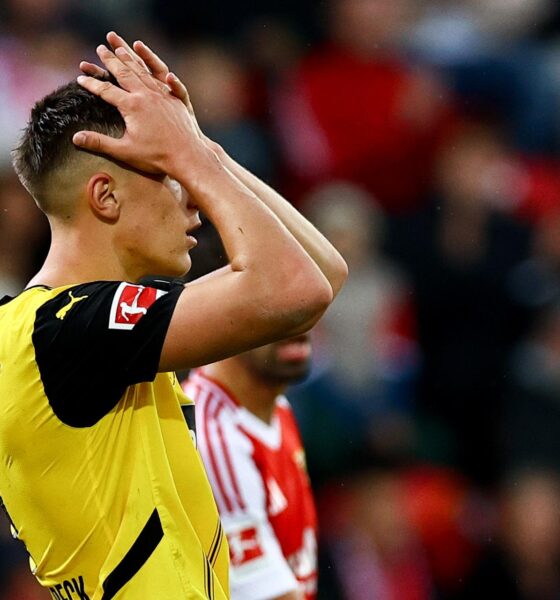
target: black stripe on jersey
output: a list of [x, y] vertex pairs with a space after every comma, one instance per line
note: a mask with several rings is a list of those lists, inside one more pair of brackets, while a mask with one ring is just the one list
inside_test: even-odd
[[208, 556], [209, 561], [212, 567], [214, 567], [217, 559], [222, 542], [223, 538], [223, 530], [222, 526], [221, 521], [218, 521], [218, 525], [212, 542]]
[[213, 572], [207, 557], [203, 555], [204, 559], [205, 577], [205, 591], [207, 596], [210, 600], [214, 600], [214, 589]]
[[196, 435], [196, 430], [195, 409], [194, 404], [188, 404], [186, 405], [181, 405], [181, 409], [186, 422], [189, 429]]
[[161, 521], [157, 509], [155, 509], [137, 538], [121, 561], [107, 577], [103, 584], [104, 593], [101, 600], [109, 600], [113, 598], [140, 569], [154, 551], [163, 537], [163, 531]]

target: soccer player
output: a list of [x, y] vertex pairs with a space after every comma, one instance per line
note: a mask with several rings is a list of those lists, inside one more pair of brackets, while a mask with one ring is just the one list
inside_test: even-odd
[[212, 486], [230, 548], [231, 600], [312, 600], [316, 595], [316, 514], [305, 465], [304, 453], [297, 426], [289, 404], [283, 394], [288, 384], [305, 376], [310, 364], [311, 346], [307, 336], [302, 335], [256, 349], [193, 371], [182, 387], [187, 395], [195, 401], [198, 446]]
[[[224, 599], [228, 597], [228, 550], [210, 487], [179, 404], [188, 404], [173, 370], [199, 366], [310, 328], [322, 314], [345, 279], [346, 265], [330, 244], [281, 198], [252, 183], [248, 186], [225, 166], [225, 155], [201, 134], [184, 86], [145, 45], [136, 45], [141, 62], [115, 33], [107, 36], [112, 48], [100, 46], [97, 54], [114, 81], [102, 81], [86, 75], [47, 96], [35, 106], [14, 158], [15, 170], [51, 224], [52, 242], [45, 263], [24, 292], [0, 305], [0, 494], [16, 535], [25, 543], [36, 578], [57, 600]], [[137, 285], [146, 275], [182, 276], [190, 267], [189, 250], [197, 243], [190, 233], [199, 224], [198, 207], [218, 229], [230, 260], [228, 266], [190, 285], [172, 284], [165, 289]]]

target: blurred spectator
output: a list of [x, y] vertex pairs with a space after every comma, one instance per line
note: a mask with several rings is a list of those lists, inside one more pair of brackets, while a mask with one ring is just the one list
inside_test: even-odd
[[455, 598], [455, 594], [462, 589], [462, 582], [471, 573], [473, 566], [479, 555], [481, 546], [495, 530], [495, 509], [490, 498], [485, 497], [469, 484], [466, 479], [452, 470], [427, 465], [406, 469], [401, 476], [405, 494], [405, 510], [411, 524], [414, 528], [423, 547], [437, 593], [436, 597], [441, 600]]
[[263, 17], [248, 23], [243, 32], [243, 52], [250, 70], [250, 113], [269, 128], [273, 126], [270, 107], [274, 102], [274, 97], [279, 82], [298, 64], [305, 51], [304, 39], [287, 22], [277, 18]]
[[4, 591], [4, 595], [2, 596], [2, 600], [52, 600], [51, 594], [46, 590], [39, 586], [37, 582], [30, 572], [28, 564], [22, 564], [17, 566], [12, 570], [9, 582]]
[[518, 303], [537, 313], [553, 306], [560, 298], [560, 210], [556, 209], [548, 212], [539, 219], [535, 224], [533, 232], [533, 241], [530, 256], [517, 267], [511, 274], [510, 283], [511, 289]]
[[294, 72], [277, 95], [275, 107], [278, 132], [289, 170], [300, 189], [331, 178], [346, 179], [365, 186], [387, 210], [396, 213], [419, 205], [430, 184], [434, 152], [450, 124], [453, 114], [446, 92], [432, 75], [406, 61], [400, 43], [413, 7], [411, 0], [331, 0], [328, 4], [328, 42], [311, 53]]
[[461, 600], [492, 600], [505, 597], [509, 600], [556, 600], [560, 595], [560, 484], [558, 473], [541, 471], [512, 473], [502, 491], [500, 526], [496, 538], [489, 543], [487, 550], [472, 575], [466, 582]]
[[311, 473], [318, 477], [343, 471], [356, 455], [375, 453], [382, 459], [393, 459], [407, 453], [412, 444], [412, 414], [411, 383], [416, 366], [416, 359], [409, 291], [403, 276], [380, 252], [385, 218], [368, 193], [352, 184], [339, 182], [320, 187], [307, 199], [306, 206], [310, 218], [343, 255], [349, 266], [349, 275], [346, 285], [316, 328], [315, 376], [297, 392], [303, 396], [296, 408], [301, 418]]
[[[557, 296], [554, 305], [542, 311], [541, 316], [530, 335], [517, 347], [511, 367], [509, 393], [504, 407], [502, 428], [503, 448], [502, 462], [509, 470], [520, 468], [551, 468], [560, 472], [560, 438], [558, 434], [560, 430], [560, 307]], [[555, 285], [560, 282], [556, 278]]]
[[19, 293], [34, 273], [35, 268], [39, 262], [39, 255], [47, 238], [48, 228], [46, 220], [37, 209], [31, 198], [20, 184], [14, 172], [0, 172], [0, 297], [6, 294], [15, 295]]
[[69, 13], [74, 0], [2, 0], [0, 6], [2, 10], [3, 21], [0, 26], [4, 34], [9, 31], [16, 36], [30, 38], [37, 34], [61, 25]]
[[237, 56], [216, 43], [207, 42], [194, 45], [186, 49], [177, 57], [176, 72], [187, 84], [193, 104], [197, 109], [197, 116], [201, 127], [209, 137], [223, 146], [232, 157], [261, 178], [269, 181], [273, 172], [271, 151], [266, 136], [258, 124], [249, 117], [247, 90], [248, 75]]
[[1, 600], [46, 600], [51, 597], [48, 591], [40, 587], [31, 572], [28, 555], [23, 544], [14, 540], [11, 535], [9, 522], [3, 511], [0, 515], [0, 583], [1, 589], [0, 596]]
[[65, 17], [70, 6], [70, 0], [9, 0], [7, 4], [7, 28], [0, 28], [0, 132], [0, 169], [10, 164], [10, 152], [17, 140], [20, 131], [26, 124], [31, 107], [38, 99], [78, 75], [78, 61], [91, 55], [85, 50], [79, 37], [69, 29], [63, 27]]
[[288, 23], [291, 29], [306, 34], [312, 34], [317, 29], [316, 14], [319, 3], [296, 0], [260, 0], [256, 2], [249, 0], [236, 0], [232, 2], [225, 2], [221, 0], [207, 0], [203, 2], [196, 2], [181, 0], [151, 0], [153, 19], [162, 24], [166, 32], [178, 41], [197, 38], [202, 34], [215, 36], [221, 39], [234, 39], [245, 26], [262, 18], [278, 19]]
[[84, 2], [71, 0], [73, 4], [72, 21], [79, 25], [81, 31], [89, 35], [92, 42], [95, 36], [100, 41], [96, 43], [101, 43], [107, 31], [118, 29], [119, 34], [127, 36], [133, 35], [135, 39], [143, 39], [146, 43], [150, 43], [145, 34], [150, 17], [151, 8], [153, 4], [160, 4], [153, 0], [97, 0], [93, 2]]
[[507, 161], [508, 152], [491, 128], [474, 125], [460, 130], [439, 157], [437, 194], [431, 206], [421, 214], [402, 220], [392, 233], [393, 250], [413, 279], [417, 311], [418, 335], [423, 362], [419, 391], [419, 403], [430, 424], [423, 442], [423, 451], [453, 463], [470, 475], [487, 482], [495, 475], [497, 422], [502, 400], [505, 371], [511, 346], [524, 333], [526, 316], [510, 293], [509, 278], [513, 270], [528, 255], [529, 231], [502, 211], [513, 203], [506, 197], [512, 190], [503, 168]]
[[558, 148], [559, 123], [557, 117], [557, 106], [560, 89], [554, 82], [544, 46], [535, 43], [532, 37], [555, 9], [555, 0], [530, 0], [516, 1], [492, 0], [436, 0], [424, 4], [423, 15], [413, 29], [408, 44], [414, 55], [437, 67], [461, 100], [460, 110], [472, 114], [484, 114], [507, 127], [510, 138], [519, 150], [531, 153], [553, 152]]
[[330, 570], [320, 582], [319, 598], [327, 600], [430, 600], [434, 591], [425, 555], [417, 535], [407, 515], [405, 500], [405, 489], [399, 476], [391, 473], [366, 473], [350, 481], [344, 488], [330, 497], [330, 503], [324, 503], [323, 522], [330, 525], [324, 528], [326, 554], [323, 558]]

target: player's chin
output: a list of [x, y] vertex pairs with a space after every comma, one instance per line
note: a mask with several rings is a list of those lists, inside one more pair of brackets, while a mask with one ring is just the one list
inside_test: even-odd
[[179, 278], [186, 276], [190, 270], [192, 266], [191, 258], [188, 252], [176, 259], [175, 261], [167, 263], [158, 273], [161, 275], [164, 275], [168, 277]]
[[294, 383], [306, 379], [310, 373], [311, 367], [311, 360], [296, 360], [298, 361], [283, 362], [277, 363], [276, 374], [278, 377], [287, 383], [292, 382]]
[[182, 277], [187, 275], [190, 270], [192, 266], [192, 261], [189, 253], [188, 250], [186, 254], [183, 258], [179, 267], [178, 265], [180, 272], [181, 273], [175, 276], [179, 277]]

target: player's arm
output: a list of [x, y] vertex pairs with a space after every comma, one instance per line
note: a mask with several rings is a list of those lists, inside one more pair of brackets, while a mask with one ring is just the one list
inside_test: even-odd
[[[216, 154], [225, 167], [263, 202], [283, 223], [315, 262], [330, 283], [334, 297], [339, 292], [348, 274], [347, 266], [343, 258], [327, 239], [284, 198], [277, 192], [229, 156], [222, 147], [205, 136], [199, 129], [199, 134]], [[125, 40], [113, 32], [108, 35], [108, 40], [114, 49], [120, 47], [126, 50], [141, 69], [149, 71], [160, 82], [166, 82], [169, 75], [169, 68], [151, 49], [141, 42], [136, 42], [133, 50]], [[171, 91], [185, 103], [190, 106], [187, 90], [180, 81], [174, 79], [169, 82]], [[95, 66], [88, 63], [81, 63], [85, 71], [102, 76], [104, 71], [98, 71]]]
[[208, 139], [210, 145], [227, 169], [254, 193], [266, 206], [272, 210], [299, 242], [314, 261], [328, 280], [333, 292], [333, 296], [337, 295], [344, 283], [348, 273], [347, 265], [341, 255], [327, 239], [300, 213], [284, 198], [276, 191], [228, 155], [222, 147]]
[[191, 108], [160, 85], [148, 72], [135, 69], [131, 55], [120, 47], [113, 53], [103, 46], [98, 49], [99, 57], [121, 87], [89, 77], [78, 78], [81, 85], [116, 107], [125, 119], [126, 131], [122, 138], [117, 139], [94, 132], [77, 132], [73, 141], [82, 148], [111, 156], [145, 172], [166, 173], [181, 183], [194, 201], [216, 226], [230, 260], [230, 268], [220, 276], [188, 287], [179, 298], [164, 343], [160, 363], [160, 370], [171, 370], [205, 364], [308, 329], [316, 322], [333, 298], [331, 286], [319, 268], [278, 217], [227, 169], [201, 137]]

